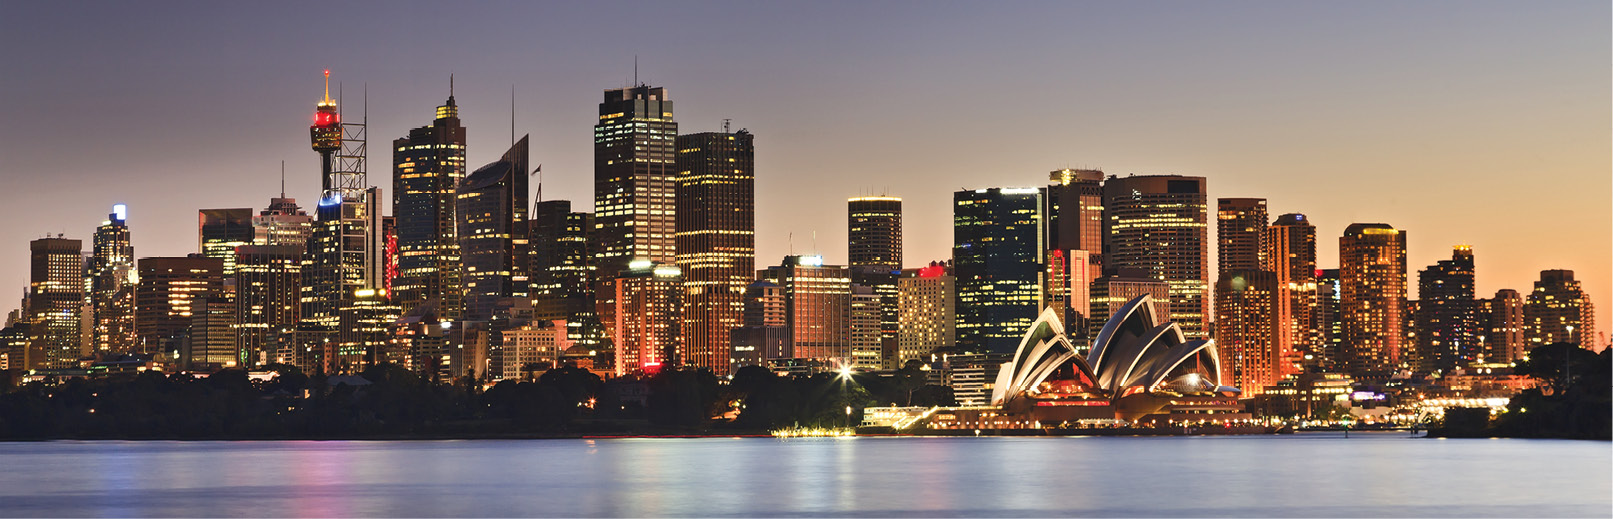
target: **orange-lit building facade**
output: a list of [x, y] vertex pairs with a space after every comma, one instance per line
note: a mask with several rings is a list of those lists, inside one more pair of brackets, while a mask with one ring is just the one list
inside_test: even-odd
[[631, 263], [629, 270], [615, 280], [613, 341], [615, 346], [615, 372], [617, 376], [646, 372], [655, 372], [669, 364], [682, 361], [680, 317], [683, 280], [678, 267], [645, 261]]
[[1381, 223], [1357, 223], [1348, 226], [1340, 239], [1339, 310], [1342, 333], [1339, 355], [1339, 367], [1358, 379], [1367, 374], [1383, 374], [1398, 367], [1402, 360], [1402, 342], [1404, 335], [1404, 310], [1406, 302], [1406, 232]]
[[744, 288], [754, 279], [755, 235], [754, 136], [747, 131], [711, 132], [677, 136], [676, 208], [676, 262], [683, 275], [684, 289], [681, 315], [685, 356], [680, 360], [683, 365], [710, 370], [719, 377], [729, 374], [734, 367], [731, 338], [733, 330], [741, 326]]

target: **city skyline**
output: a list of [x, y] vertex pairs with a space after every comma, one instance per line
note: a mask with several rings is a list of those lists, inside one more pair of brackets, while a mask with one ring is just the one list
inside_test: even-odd
[[[319, 99], [319, 71], [330, 67], [349, 120], [367, 105], [372, 141], [387, 142], [430, 120], [456, 74], [470, 165], [490, 163], [507, 147], [512, 83], [518, 134], [532, 133], [531, 164], [548, 164], [546, 200], [571, 199], [575, 211], [591, 211], [590, 113], [600, 91], [628, 85], [638, 53], [640, 80], [668, 89], [684, 133], [716, 131], [724, 118], [758, 133], [756, 265], [774, 265], [783, 255], [822, 253], [830, 264], [847, 264], [842, 203], [848, 197], [880, 193], [905, 199], [905, 268], [949, 257], [952, 190], [1041, 186], [1047, 171], [1065, 167], [1098, 168], [1113, 176], [1175, 174], [1206, 177], [1208, 197], [1260, 197], [1270, 202], [1270, 214], [1305, 213], [1317, 227], [1319, 268], [1338, 268], [1336, 241], [1349, 224], [1379, 222], [1409, 231], [1406, 275], [1446, 258], [1453, 245], [1473, 245], [1477, 295], [1510, 288], [1526, 294], [1542, 269], [1573, 269], [1594, 300], [1609, 301], [1607, 84], [1605, 35], [1579, 19], [1606, 20], [1606, 5], [1558, 4], [1545, 9], [1478, 5], [1453, 13], [1429, 7], [1268, 9], [1185, 6], [1159, 22], [1177, 39], [1150, 43], [1129, 36], [1102, 46], [1098, 35], [1017, 36], [989, 43], [966, 32], [971, 23], [1030, 28], [1047, 24], [1018, 12], [986, 12], [969, 24], [965, 7], [938, 8], [885, 37], [872, 27], [906, 11], [867, 6], [868, 22], [837, 13], [802, 13], [850, 41], [791, 30], [748, 51], [722, 48], [722, 34], [666, 48], [650, 45], [662, 28], [596, 49], [530, 43], [501, 50], [499, 36], [454, 43], [416, 58], [381, 48], [405, 35], [376, 32], [380, 44], [314, 55], [294, 46], [287, 17], [262, 12], [269, 30], [227, 39], [246, 57], [237, 61], [182, 47], [185, 40], [158, 34], [167, 21], [114, 33], [135, 43], [113, 50], [76, 43], [19, 53], [36, 28], [20, 26], [3, 37], [19, 73], [0, 80], [5, 91], [25, 100], [14, 115], [31, 123], [0, 129], [4, 176], [18, 182], [3, 201], [34, 218], [2, 233], [0, 287], [26, 288], [27, 241], [49, 233], [88, 242], [109, 206], [126, 203], [137, 258], [197, 253], [193, 219], [199, 209], [260, 206], [280, 191], [279, 160], [286, 160], [286, 195], [309, 207], [318, 199], [318, 160], [307, 151], [308, 105]], [[91, 29], [113, 22], [122, 6], [82, 6], [40, 13], [25, 5], [17, 19], [85, 16]], [[1070, 107], [1023, 111], [1025, 87], [1068, 84]], [[1141, 24], [1133, 9], [1087, 5], [1067, 9], [1084, 23]], [[206, 38], [246, 7], [204, 7], [192, 19]], [[468, 26], [481, 6], [400, 9], [405, 17], [438, 14]], [[1078, 52], [1070, 57], [1039, 48], [1018, 60], [992, 61], [992, 52], [1033, 42]], [[399, 15], [341, 6], [328, 18], [380, 22]], [[370, 185], [391, 187], [386, 154], [372, 149]], [[1198, 27], [1194, 11], [1209, 11], [1238, 21], [1221, 30]], [[837, 56], [860, 43], [877, 52], [841, 61], [803, 50], [818, 45]], [[750, 7], [733, 16], [758, 23], [740, 32], [760, 31], [774, 8]], [[958, 53], [988, 72], [964, 75], [939, 60]], [[547, 24], [601, 15], [566, 11], [539, 7]], [[510, 66], [510, 52], [533, 52], [552, 63]], [[679, 55], [682, 48], [715, 52], [732, 64]], [[1486, 30], [1505, 20], [1513, 38], [1497, 43]], [[1352, 22], [1386, 43], [1339, 32]], [[791, 110], [770, 107], [780, 91], [796, 100]], [[953, 103], [945, 116], [908, 106]], [[1214, 49], [1193, 49], [1206, 30], [1215, 33]], [[1260, 44], [1278, 36], [1295, 50]], [[753, 61], [785, 44], [778, 59]], [[119, 89], [89, 78], [110, 74]], [[189, 131], [149, 132], [154, 125]]]

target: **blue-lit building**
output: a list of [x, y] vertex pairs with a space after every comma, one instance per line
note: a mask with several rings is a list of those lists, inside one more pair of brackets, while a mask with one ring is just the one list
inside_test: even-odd
[[1042, 298], [1043, 203], [1041, 190], [1034, 188], [992, 188], [956, 192], [954, 196], [954, 270], [956, 278], [956, 345], [959, 350], [974, 352], [1011, 353], [1018, 344], [1024, 332], [1038, 317]]

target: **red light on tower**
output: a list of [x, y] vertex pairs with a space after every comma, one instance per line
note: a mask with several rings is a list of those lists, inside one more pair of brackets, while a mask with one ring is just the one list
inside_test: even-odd
[[314, 150], [323, 153], [332, 152], [340, 149], [341, 145], [342, 133], [337, 105], [329, 96], [329, 71], [325, 69], [325, 93], [323, 98], [317, 105], [313, 124], [310, 128], [311, 143]]

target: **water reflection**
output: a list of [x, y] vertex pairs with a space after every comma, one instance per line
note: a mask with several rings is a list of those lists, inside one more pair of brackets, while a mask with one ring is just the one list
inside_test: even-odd
[[1607, 442], [1520, 440], [1430, 440], [1357, 433], [1349, 437], [1317, 435], [1201, 438], [990, 438], [690, 439], [398, 442], [80, 442], [0, 443], [0, 516], [417, 516], [983, 516], [1554, 516], [1605, 515], [1613, 503], [1608, 461], [1613, 451]]

